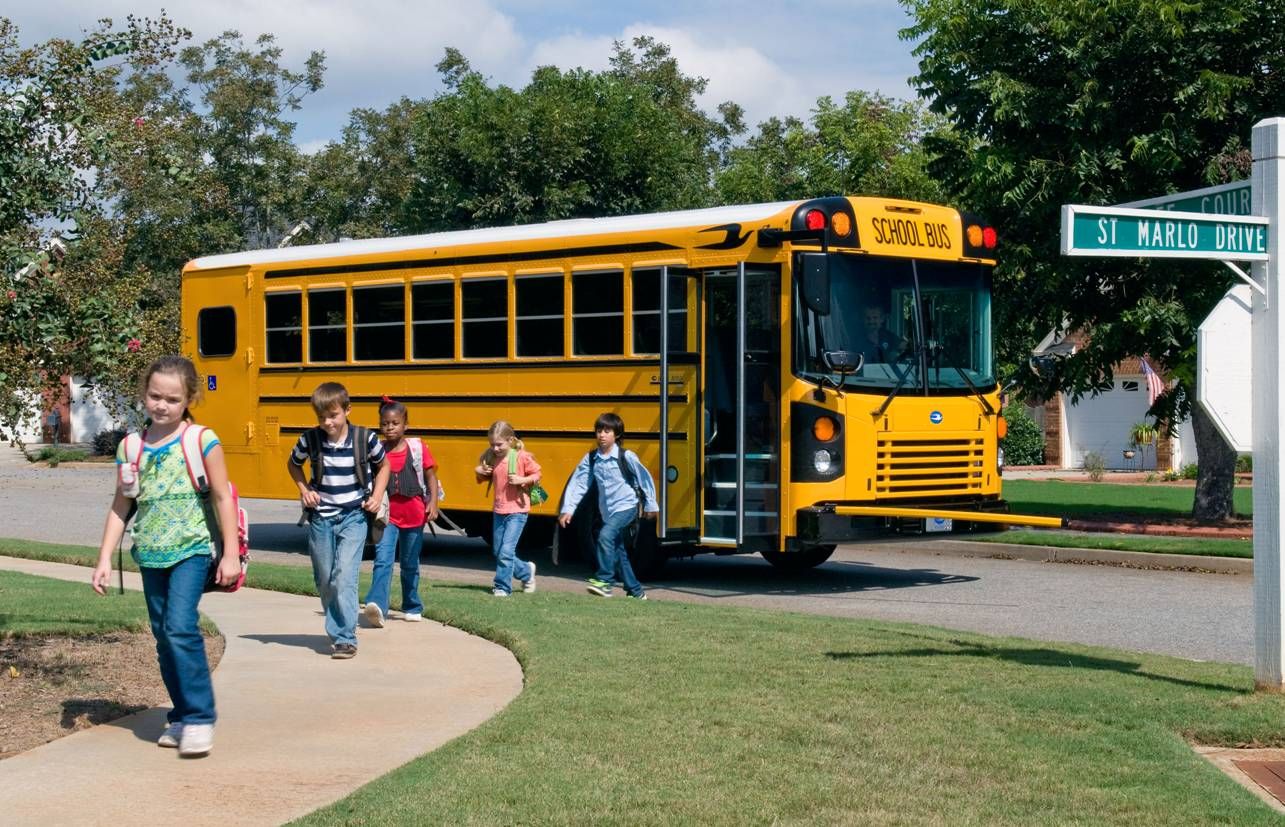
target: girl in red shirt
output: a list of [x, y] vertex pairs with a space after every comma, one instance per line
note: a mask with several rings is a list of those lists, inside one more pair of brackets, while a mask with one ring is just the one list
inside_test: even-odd
[[393, 556], [400, 560], [403, 619], [410, 622], [422, 621], [423, 604], [418, 593], [420, 573], [420, 555], [425, 524], [438, 518], [438, 486], [433, 455], [420, 439], [405, 436], [408, 420], [405, 404], [384, 396], [380, 409], [381, 429], [384, 436], [383, 445], [390, 468], [388, 488], [388, 522], [376, 550], [371, 586], [366, 596], [364, 614], [369, 626], [382, 627], [389, 608]]
[[[529, 488], [541, 480], [541, 470], [531, 454], [525, 450], [510, 424], [504, 421], [496, 421], [490, 428], [488, 434], [489, 447], [483, 454], [475, 471], [478, 483], [486, 482], [494, 488], [493, 522], [493, 552], [498, 563], [492, 592], [495, 597], [507, 597], [511, 592], [513, 578], [522, 581], [524, 593], [536, 592], [536, 564], [516, 558], [516, 549], [531, 508]], [[517, 455], [511, 463], [511, 453]]]

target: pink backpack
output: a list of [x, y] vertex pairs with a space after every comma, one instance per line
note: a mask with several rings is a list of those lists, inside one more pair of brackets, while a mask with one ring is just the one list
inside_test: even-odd
[[[239, 494], [234, 484], [228, 483], [237, 520], [238, 552], [242, 572], [231, 585], [218, 585], [214, 578], [224, 551], [218, 517], [212, 502], [201, 445], [202, 434], [207, 430], [203, 425], [184, 425], [180, 437], [181, 447], [189, 477], [194, 489], [200, 496], [207, 526], [214, 550], [214, 561], [210, 568], [204, 591], [236, 591], [244, 585], [249, 562], [248, 522], [246, 513], [239, 503]], [[124, 440], [124, 463], [117, 467], [122, 493], [130, 499], [136, 499], [139, 493], [139, 471], [146, 431], [129, 433]], [[131, 518], [137, 505], [130, 512]]]

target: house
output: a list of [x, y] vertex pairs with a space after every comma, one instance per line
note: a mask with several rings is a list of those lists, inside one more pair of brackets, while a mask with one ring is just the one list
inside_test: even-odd
[[[59, 427], [56, 441], [60, 443], [90, 443], [100, 431], [126, 427], [110, 411], [89, 392], [89, 384], [84, 378], [64, 376], [62, 380], [63, 391], [57, 404]], [[18, 440], [25, 444], [53, 443], [55, 435], [50, 431], [49, 406], [33, 400], [28, 414], [13, 433], [0, 431], [2, 441]]]
[[[1175, 471], [1187, 464], [1196, 462], [1196, 449], [1189, 422], [1182, 423], [1173, 437], [1160, 436], [1154, 446], [1141, 449], [1131, 443], [1130, 432], [1134, 424], [1147, 421], [1146, 412], [1150, 406], [1147, 382], [1140, 356], [1125, 359], [1114, 365], [1112, 387], [1094, 396], [1085, 396], [1073, 402], [1068, 393], [1058, 393], [1053, 398], [1028, 406], [1028, 411], [1043, 431], [1045, 464], [1063, 468], [1083, 468], [1086, 455], [1094, 453], [1101, 457], [1105, 468], [1119, 470]], [[1049, 333], [1035, 350], [1033, 356], [1057, 357], [1073, 355], [1085, 339], [1082, 333], [1057, 330]]]

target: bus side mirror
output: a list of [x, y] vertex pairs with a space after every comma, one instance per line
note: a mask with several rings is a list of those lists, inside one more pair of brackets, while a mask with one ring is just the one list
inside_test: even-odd
[[819, 316], [829, 315], [831, 311], [830, 300], [829, 257], [826, 253], [801, 253], [799, 265], [801, 292], [806, 306]]

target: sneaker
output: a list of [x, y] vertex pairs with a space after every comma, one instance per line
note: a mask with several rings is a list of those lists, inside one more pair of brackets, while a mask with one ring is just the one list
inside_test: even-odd
[[334, 645], [331, 655], [332, 659], [351, 659], [357, 654], [357, 648], [354, 644], [346, 643], [339, 643]]
[[589, 578], [587, 585], [587, 590], [591, 593], [600, 596], [608, 598], [612, 596], [612, 584], [595, 578]]
[[523, 582], [523, 587], [522, 591], [525, 593], [534, 593], [536, 590], [536, 564], [533, 562], [529, 563], [530, 571], [529, 578]]
[[384, 625], [384, 619], [383, 612], [377, 604], [371, 602], [366, 604], [362, 614], [371, 628], [382, 628]]
[[403, 620], [407, 622], [418, 622], [422, 621], [422, 614], [418, 612], [403, 613]]
[[508, 597], [509, 593], [497, 588], [492, 590], [492, 595], [495, 597]]
[[214, 724], [191, 724], [183, 726], [180, 741], [178, 748], [180, 757], [199, 757], [207, 754], [212, 750]]
[[648, 600], [646, 593], [641, 593], [635, 594], [627, 594], [626, 597], [638, 600]]
[[179, 747], [184, 725], [182, 722], [174, 722], [168, 724], [166, 728], [157, 741], [158, 746], [166, 748], [175, 748]]

